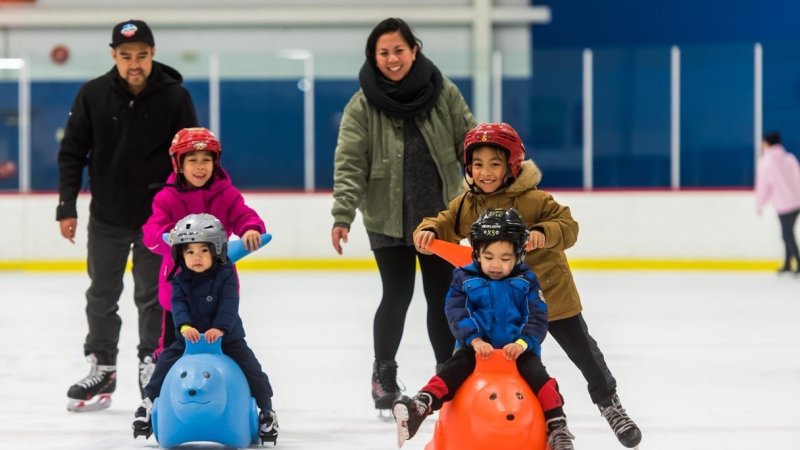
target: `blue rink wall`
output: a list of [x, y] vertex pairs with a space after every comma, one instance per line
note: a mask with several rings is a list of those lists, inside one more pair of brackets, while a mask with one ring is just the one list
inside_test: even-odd
[[[670, 187], [669, 47], [644, 49], [599, 50], [595, 51], [594, 188], [665, 188]], [[752, 187], [754, 180], [754, 163], [752, 46], [744, 45], [710, 49], [692, 48], [684, 50], [681, 104], [681, 187]], [[221, 136], [225, 152], [224, 164], [241, 188], [259, 190], [296, 190], [304, 188], [303, 133], [303, 93], [297, 87], [297, 79], [283, 80], [222, 80], [220, 88]], [[528, 152], [544, 170], [543, 188], [574, 188], [583, 186], [581, 67], [580, 50], [544, 50], [534, 54], [535, 78], [506, 79], [503, 84], [503, 120], [516, 127], [526, 143]], [[64, 126], [69, 108], [82, 81], [33, 81], [32, 86], [32, 157], [31, 186], [34, 191], [51, 191], [57, 188], [57, 155], [59, 132]], [[764, 50], [767, 63], [773, 52], [783, 51], [778, 67], [765, 63], [764, 130], [781, 129], [789, 151], [800, 152], [800, 133], [794, 133], [794, 124], [800, 122], [800, 100], [790, 95], [800, 75], [800, 62], [788, 58], [791, 48]], [[331, 189], [333, 157], [342, 110], [359, 85], [356, 80], [316, 80], [315, 85], [315, 188]], [[0, 82], [0, 159], [17, 159], [17, 82]], [[201, 124], [209, 126], [209, 90], [207, 81], [194, 79], [186, 82], [196, 105]], [[467, 101], [471, 103], [472, 82], [468, 79], [455, 79]], [[2, 180], [0, 189], [17, 189], [17, 180]], [[705, 63], [710, 57], [724, 61], [717, 65]]]
[[[224, 151], [223, 164], [233, 176], [238, 187], [245, 189], [260, 189], [295, 190], [303, 188], [303, 94], [296, 86], [296, 80], [271, 81], [221, 81], [221, 137]], [[64, 128], [69, 109], [82, 82], [58, 82], [34, 81], [31, 86], [32, 128], [32, 163], [31, 184], [33, 191], [51, 191], [57, 189], [58, 179], [57, 156], [59, 130]], [[338, 127], [338, 119], [345, 104], [358, 87], [356, 81], [316, 81], [316, 174], [315, 184], [322, 189], [332, 187], [332, 165]], [[201, 125], [209, 127], [209, 89], [207, 80], [190, 80], [185, 83], [193, 98]], [[17, 82], [0, 82], [0, 118], [15, 118], [17, 111]], [[0, 122], [0, 145], [9, 149], [16, 149], [18, 145], [16, 119]], [[0, 181], [0, 188], [16, 189], [17, 180]], [[16, 160], [16, 150], [9, 150], [7, 157]]]

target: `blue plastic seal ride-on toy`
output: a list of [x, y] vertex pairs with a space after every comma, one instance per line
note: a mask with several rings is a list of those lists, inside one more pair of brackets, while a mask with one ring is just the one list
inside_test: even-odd
[[207, 343], [203, 334], [197, 343], [187, 342], [184, 354], [173, 366], [167, 374], [159, 397], [154, 401], [151, 419], [155, 438], [162, 447], [174, 447], [188, 442], [209, 441], [232, 447], [245, 448], [259, 443], [258, 426], [258, 412], [255, 400], [251, 395], [247, 380], [238, 365], [229, 357], [223, 354], [221, 348], [222, 338], [213, 343]]

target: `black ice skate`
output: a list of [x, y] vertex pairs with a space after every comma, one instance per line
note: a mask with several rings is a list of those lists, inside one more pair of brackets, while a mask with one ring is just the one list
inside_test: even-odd
[[375, 361], [373, 365], [372, 384], [372, 396], [376, 409], [385, 410], [391, 409], [394, 401], [400, 394], [400, 389], [397, 383], [397, 365], [395, 361], [391, 360], [383, 360], [381, 361]]
[[641, 431], [631, 418], [627, 415], [625, 410], [622, 406], [617, 393], [612, 398], [605, 402], [597, 404], [601, 414], [608, 422], [620, 442], [627, 448], [637, 448], [642, 438]]
[[551, 450], [575, 450], [572, 441], [574, 437], [570, 432], [567, 426], [566, 418], [563, 416], [548, 419], [546, 423], [548, 435], [548, 448]]
[[432, 413], [432, 398], [430, 394], [426, 392], [420, 392], [413, 399], [403, 395], [395, 401], [392, 410], [397, 426], [397, 430], [398, 448], [402, 447], [405, 441], [413, 437], [426, 417]]
[[145, 398], [135, 412], [135, 418], [132, 426], [134, 439], [144, 435], [146, 440], [152, 435], [152, 426], [151, 417], [152, 403], [149, 398]]
[[111, 394], [115, 391], [116, 383], [116, 365], [97, 365], [97, 359], [94, 354], [89, 354], [86, 358], [91, 365], [89, 374], [81, 380], [69, 388], [67, 410], [73, 412], [81, 412], [101, 410], [109, 407], [111, 403]]
[[155, 362], [152, 356], [148, 355], [140, 360], [138, 367], [138, 373], [140, 393], [142, 400], [146, 397], [144, 390], [145, 386], [149, 383], [155, 368]]
[[279, 425], [276, 413], [272, 410], [266, 411], [262, 410], [259, 415], [259, 436], [262, 445], [266, 442], [271, 442], [276, 445], [279, 432]]

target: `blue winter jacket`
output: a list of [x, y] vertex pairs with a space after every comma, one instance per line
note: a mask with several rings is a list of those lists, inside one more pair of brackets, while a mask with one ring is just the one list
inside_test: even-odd
[[213, 267], [203, 273], [196, 273], [185, 268], [179, 271], [172, 279], [172, 312], [177, 338], [184, 339], [179, 330], [184, 325], [190, 325], [202, 333], [211, 328], [217, 328], [224, 332], [223, 338], [226, 344], [238, 340], [244, 339], [245, 335], [242, 321], [238, 314], [239, 302], [239, 289], [238, 280], [233, 269], [233, 265], [229, 261], [224, 264], [215, 263]]
[[526, 264], [518, 264], [509, 276], [500, 280], [493, 280], [484, 275], [474, 263], [454, 270], [453, 280], [446, 298], [445, 310], [450, 328], [457, 341], [457, 347], [470, 347], [472, 340], [479, 337], [497, 349], [503, 348], [507, 344], [523, 339], [528, 345], [526, 350], [540, 355], [542, 343], [547, 333], [548, 316], [547, 309], [538, 280]]

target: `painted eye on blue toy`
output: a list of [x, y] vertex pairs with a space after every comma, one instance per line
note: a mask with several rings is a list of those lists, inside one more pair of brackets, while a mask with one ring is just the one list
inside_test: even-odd
[[185, 378], [187, 376], [187, 372], [184, 371], [180, 373], [180, 378]]
[[203, 371], [203, 377], [207, 379], [209, 379], [211, 376], [209, 372], [205, 371]]

